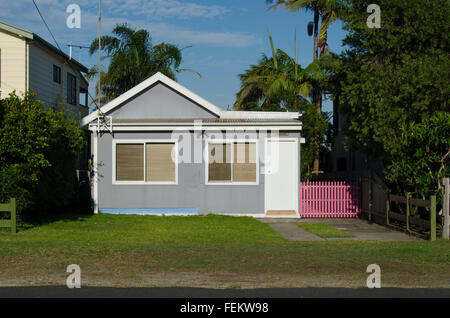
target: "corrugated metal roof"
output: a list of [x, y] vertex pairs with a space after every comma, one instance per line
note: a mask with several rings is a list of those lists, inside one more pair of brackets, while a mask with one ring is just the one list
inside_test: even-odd
[[238, 118], [234, 119], [206, 118], [202, 119], [170, 119], [172, 118], [164, 119], [148, 119], [139, 118], [135, 119], [113, 119], [113, 123], [124, 124], [143, 124], [147, 123], [150, 124], [167, 123], [188, 124], [192, 124], [196, 122], [201, 122], [211, 124], [217, 123], [218, 124], [234, 124], [257, 123], [259, 124], [268, 123], [268, 124], [273, 123], [299, 124], [302, 123], [298, 120], [292, 119], [241, 119]]

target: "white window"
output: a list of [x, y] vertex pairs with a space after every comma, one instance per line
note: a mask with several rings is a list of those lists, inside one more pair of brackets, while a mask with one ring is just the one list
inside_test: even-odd
[[257, 141], [251, 140], [238, 140], [234, 141], [207, 141], [206, 172], [206, 184], [217, 184], [221, 185], [226, 184], [258, 184], [259, 180], [258, 165], [258, 156]]
[[177, 142], [173, 140], [158, 140], [140, 141], [132, 140], [128, 141], [122, 140], [113, 142], [113, 184], [177, 184], [177, 160]]

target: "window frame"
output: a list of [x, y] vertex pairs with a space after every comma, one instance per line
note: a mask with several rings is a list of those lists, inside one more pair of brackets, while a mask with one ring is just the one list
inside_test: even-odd
[[[53, 64], [53, 82], [57, 84], [61, 84], [62, 82], [62, 68], [55, 64]], [[56, 73], [57, 75], [55, 80], [55, 70], [57, 71]]]
[[[77, 77], [71, 73], [69, 72], [67, 72], [67, 76], [66, 93], [67, 96], [66, 97], [67, 103], [71, 105], [77, 105], [77, 92], [78, 94], [77, 85]], [[72, 77], [73, 82], [70, 88], [71, 92], [71, 94], [70, 94], [72, 98], [69, 100], [69, 77]], [[74, 82], [74, 87], [72, 87], [72, 86]], [[72, 90], [73, 88], [73, 92]]]
[[[259, 185], [259, 139], [206, 139], [205, 142], [204, 156], [205, 162], [205, 184], [208, 185]], [[256, 181], [233, 181], [233, 172], [234, 150], [234, 143], [254, 143], [255, 145], [256, 177]], [[229, 181], [209, 181], [209, 154], [210, 144], [231, 144], [231, 180]]]
[[[121, 139], [119, 140], [113, 140], [112, 145], [112, 184], [115, 185], [178, 185], [178, 168], [179, 162], [178, 140], [174, 139]], [[175, 181], [146, 181], [146, 144], [153, 144], [155, 143], [173, 143], [176, 150], [175, 153]], [[144, 180], [142, 181], [120, 181], [116, 180], [116, 144], [142, 144], [143, 148]]]
[[[80, 86], [79, 92], [78, 93], [79, 99], [78, 103], [79, 105], [84, 107], [88, 107], [88, 89]], [[81, 94], [85, 94], [84, 99], [84, 104], [81, 103]]]

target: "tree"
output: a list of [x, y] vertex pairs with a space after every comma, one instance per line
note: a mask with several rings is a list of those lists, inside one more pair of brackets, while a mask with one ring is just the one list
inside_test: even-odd
[[450, 138], [448, 133], [449, 123], [448, 119], [450, 90], [448, 83], [450, 78], [449, 57], [450, 12], [447, 1], [431, 0], [423, 1], [382, 0], [377, 3], [381, 8], [381, 28], [368, 28], [366, 24], [367, 1], [354, 0], [343, 17], [348, 35], [343, 42], [349, 49], [339, 56], [334, 55], [328, 69], [337, 90], [341, 111], [348, 115], [345, 133], [349, 139], [351, 148], [363, 151], [370, 158], [383, 160], [385, 168], [385, 178], [392, 183], [397, 193], [413, 192], [418, 195], [424, 196], [439, 188], [440, 179], [449, 172], [449, 158]]
[[302, 113], [302, 120], [304, 128], [303, 134], [309, 142], [303, 147], [301, 166], [303, 179], [307, 179], [311, 176], [315, 146], [323, 141], [324, 134], [328, 126], [328, 122], [322, 113], [317, 113], [315, 106], [309, 101], [312, 88], [320, 81], [324, 75], [318, 64], [313, 63], [304, 69], [298, 64], [297, 57], [292, 58], [287, 53], [280, 49], [275, 49], [272, 38], [269, 33], [272, 54], [272, 58], [264, 55], [257, 65], [251, 65], [249, 69], [239, 76], [241, 80], [241, 89], [237, 94], [234, 110], [271, 111], [298, 111]]
[[[176, 73], [187, 70], [192, 71], [188, 69], [181, 69], [180, 66], [182, 62], [182, 50], [176, 46], [165, 42], [152, 46], [151, 37], [148, 31], [143, 29], [137, 31], [125, 23], [116, 25], [112, 32], [115, 36], [106, 35], [101, 37], [101, 49], [107, 53], [102, 59], [107, 58], [111, 60], [107, 71], [101, 71], [101, 89], [102, 103], [106, 102], [118, 96], [127, 91], [155, 73], [160, 72], [173, 79], [176, 80]], [[87, 79], [92, 79], [98, 75], [98, 66], [93, 66], [87, 74]], [[91, 55], [98, 51], [98, 38], [92, 41], [89, 51]], [[98, 95], [99, 88], [95, 87]]]
[[[313, 61], [317, 61], [320, 51], [320, 57], [328, 53], [327, 35], [328, 27], [337, 19], [339, 12], [341, 12], [347, 3], [342, 0], [266, 0], [267, 5], [268, 4], [276, 3], [269, 7], [269, 10], [275, 9], [279, 7], [283, 7], [292, 12], [296, 12], [302, 10], [312, 11], [314, 14], [314, 29], [313, 34], [314, 44]], [[322, 98], [323, 90], [318, 86], [316, 86], [313, 92], [313, 102], [317, 108], [317, 112], [320, 114], [322, 110]], [[320, 145], [316, 144], [314, 159], [314, 166], [313, 171], [318, 172], [319, 170], [319, 151]], [[321, 21], [319, 33], [319, 16]], [[319, 140], [319, 137], [314, 139]]]
[[[423, 197], [427, 196], [431, 192], [441, 188], [441, 181], [444, 176], [448, 176], [450, 172], [449, 158], [450, 154], [450, 113], [440, 111], [433, 114], [429, 117], [425, 116], [416, 121], [407, 123], [402, 123], [399, 129], [398, 146], [394, 148], [390, 155], [394, 158], [386, 168], [386, 173], [389, 179], [402, 185], [403, 187], [414, 191], [416, 195]], [[437, 192], [441, 195], [441, 190]]]
[[4, 202], [13, 197], [17, 198], [18, 210], [24, 212], [43, 213], [52, 209], [68, 205], [73, 200], [75, 180], [75, 165], [78, 154], [84, 144], [83, 131], [76, 120], [62, 112], [44, 109], [43, 103], [36, 100], [34, 94], [26, 93], [22, 99], [12, 92], [8, 97], [0, 100], [0, 202]]

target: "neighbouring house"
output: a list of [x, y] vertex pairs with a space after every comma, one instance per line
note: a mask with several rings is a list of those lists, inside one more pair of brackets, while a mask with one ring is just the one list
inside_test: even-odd
[[45, 103], [45, 107], [59, 110], [63, 104], [75, 119], [79, 120], [88, 114], [88, 82], [82, 74], [88, 72], [87, 68], [52, 45], [34, 33], [5, 23], [0, 22], [0, 98], [5, 98], [14, 90], [19, 96], [29, 90], [37, 93], [37, 99]]
[[298, 112], [265, 112], [225, 111], [202, 98], [162, 74], [157, 73], [81, 120], [82, 126], [88, 126], [91, 135], [92, 169], [92, 194], [94, 211], [106, 213], [157, 214], [205, 214], [209, 213], [257, 216], [276, 216], [299, 217], [300, 149], [302, 124]]

